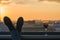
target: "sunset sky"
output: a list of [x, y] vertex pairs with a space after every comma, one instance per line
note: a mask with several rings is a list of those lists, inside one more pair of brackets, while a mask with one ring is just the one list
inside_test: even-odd
[[[0, 5], [0, 12], [1, 20], [3, 20], [3, 17], [6, 16], [10, 17], [12, 21], [13, 19], [14, 21], [17, 20], [18, 17], [22, 16], [24, 19], [25, 20], [34, 20], [32, 19], [37, 20], [41, 20], [39, 19], [44, 20], [60, 20], [60, 1], [58, 0], [53, 1], [55, 0], [51, 1], [52, 0], [40, 0], [42, 1], [38, 0], [11, 0], [5, 1], [3, 0]], [[5, 2], [5, 3], [4, 4], [4, 2]]]

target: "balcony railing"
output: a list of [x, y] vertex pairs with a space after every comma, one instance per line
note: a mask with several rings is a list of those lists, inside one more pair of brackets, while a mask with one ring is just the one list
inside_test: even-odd
[[[20, 38], [25, 40], [26, 39], [59, 39], [60, 37], [60, 32], [22, 32], [20, 36], [22, 37]], [[11, 39], [11, 37], [10, 32], [0, 32], [0, 39], [5, 39], [3, 40], [7, 39]]]

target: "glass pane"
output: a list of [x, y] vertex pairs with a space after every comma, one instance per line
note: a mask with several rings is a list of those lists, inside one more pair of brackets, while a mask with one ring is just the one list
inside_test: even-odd
[[[6, 16], [8, 16], [12, 21], [14, 25], [15, 26], [17, 22], [17, 19], [22, 16], [24, 19], [24, 24], [22, 28], [22, 32], [60, 32], [60, 1], [58, 0], [1, 0], [0, 3], [0, 31], [3, 32], [8, 32], [9, 31], [7, 27], [4, 23], [3, 18]], [[45, 28], [45, 26], [46, 26], [46, 27]]]

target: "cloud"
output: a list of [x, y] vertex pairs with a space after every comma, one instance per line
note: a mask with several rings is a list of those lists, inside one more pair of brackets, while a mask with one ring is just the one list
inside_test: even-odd
[[60, 2], [60, 0], [38, 0], [38, 2], [43, 1], [55, 2]]
[[13, 1], [9, 0], [0, 0], [0, 4], [5, 5], [9, 4]]
[[54, 2], [60, 2], [60, 0], [0, 0], [1, 2], [1, 4], [6, 5], [11, 3], [20, 4], [34, 4], [35, 2], [35, 4], [42, 1]]
[[60, 0], [13, 0], [14, 3], [19, 4], [28, 4], [37, 3], [43, 1], [54, 2], [60, 2]]
[[43, 1], [45, 0], [38, 0], [38, 2]]
[[24, 4], [33, 3], [32, 0], [0, 0], [0, 1], [2, 5], [6, 5], [11, 3], [20, 4]]
[[13, 2], [15, 2], [17, 4], [26, 4], [38, 2], [38, 0], [13, 0]]
[[27, 2], [24, 0], [13, 0], [14, 3], [19, 4], [25, 4]]
[[52, 3], [52, 1], [56, 2], [60, 2], [60, 0], [48, 0], [46, 1], [51, 1]]

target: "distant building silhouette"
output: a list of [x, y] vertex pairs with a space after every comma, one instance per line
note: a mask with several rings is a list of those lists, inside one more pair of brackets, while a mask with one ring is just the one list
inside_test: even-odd
[[34, 24], [35, 24], [35, 20], [27, 20], [29, 21], [25, 21], [25, 23]]

